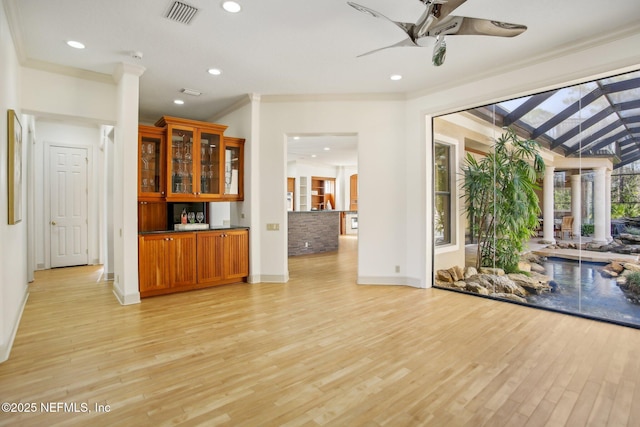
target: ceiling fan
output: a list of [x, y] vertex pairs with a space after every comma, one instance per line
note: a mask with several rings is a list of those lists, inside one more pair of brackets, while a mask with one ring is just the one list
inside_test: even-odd
[[364, 56], [384, 49], [396, 47], [422, 47], [427, 45], [428, 39], [435, 38], [435, 44], [433, 52], [432, 61], [435, 66], [439, 66], [444, 63], [446, 52], [445, 36], [454, 35], [483, 35], [505, 37], [513, 37], [525, 32], [527, 26], [484, 19], [456, 16], [450, 14], [467, 0], [418, 0], [426, 6], [426, 10], [415, 24], [394, 21], [376, 11], [353, 2], [347, 2], [350, 6], [363, 13], [389, 21], [398, 27], [406, 34], [407, 38], [397, 43], [365, 53], [358, 56]]

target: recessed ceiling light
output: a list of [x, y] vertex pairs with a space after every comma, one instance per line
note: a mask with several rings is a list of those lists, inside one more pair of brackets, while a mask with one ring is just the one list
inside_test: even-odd
[[181, 105], [185, 104], [184, 103], [184, 101], [179, 99], [175, 99], [177, 100], [174, 100], [174, 104]]
[[316, 158], [317, 156], [314, 154], [311, 155], [312, 158]]
[[234, 1], [224, 1], [222, 4], [223, 9], [231, 13], [236, 13], [240, 12], [242, 8], [240, 4]]
[[402, 76], [398, 74], [395, 74], [390, 76], [390, 79], [394, 81], [397, 81], [402, 79]]
[[330, 147], [324, 147], [324, 151], [330, 151]]
[[85, 47], [86, 46], [82, 43], [77, 41], [70, 40], [66, 42], [68, 46], [69, 46], [76, 49], [84, 49]]
[[294, 136], [293, 138], [294, 140], [298, 140], [301, 138], [298, 136]]
[[215, 68], [210, 68], [209, 70], [208, 68], [208, 73], [212, 75], [221, 75], [222, 73], [223, 72], [219, 69]]

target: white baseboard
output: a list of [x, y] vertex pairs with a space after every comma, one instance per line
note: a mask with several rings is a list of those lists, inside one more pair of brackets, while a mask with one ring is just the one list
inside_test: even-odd
[[361, 285], [385, 285], [404, 286], [408, 286], [416, 288], [427, 288], [418, 278], [405, 277], [403, 276], [399, 277], [395, 276], [391, 277], [377, 276], [358, 276], [356, 284]]
[[112, 288], [113, 293], [121, 305], [126, 305], [139, 304], [141, 301], [139, 292], [132, 294], [124, 295], [118, 287], [114, 284]]
[[100, 282], [104, 282], [113, 281], [115, 276], [114, 273], [105, 273], [103, 272], [99, 280]]
[[248, 277], [248, 283], [287, 283], [289, 279], [288, 273], [285, 275], [253, 275]]
[[9, 358], [13, 343], [19, 327], [22, 315], [28, 299], [29, 292], [25, 292], [25, 294], [13, 326], [12, 329], [11, 335], [4, 345], [0, 345], [0, 363], [4, 362]]

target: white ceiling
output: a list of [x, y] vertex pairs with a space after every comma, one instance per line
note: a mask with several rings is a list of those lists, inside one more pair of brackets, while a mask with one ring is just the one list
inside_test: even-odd
[[288, 161], [296, 161], [314, 165], [328, 165], [336, 167], [343, 166], [357, 166], [358, 162], [357, 160], [358, 138], [356, 134], [334, 134], [312, 135], [305, 134], [305, 135], [287, 136], [287, 145]]
[[[347, 5], [345, 0], [239, 0], [244, 10], [236, 15], [223, 12], [220, 0], [183, 0], [200, 10], [190, 25], [170, 21], [164, 17], [174, 0], [3, 0], [21, 63], [26, 66], [79, 69], [111, 75], [119, 62], [139, 63], [147, 69], [140, 79], [140, 121], [153, 122], [164, 114], [203, 120], [210, 118], [250, 93], [265, 95], [402, 93], [408, 96], [458, 84], [506, 68], [562, 53], [607, 38], [614, 38], [628, 31], [640, 31], [640, 0], [620, 0], [608, 2], [600, 0], [469, 0], [455, 11], [456, 15], [486, 18], [527, 25], [526, 33], [512, 39], [476, 36], [447, 37], [448, 53], [443, 67], [431, 66], [432, 42], [423, 48], [397, 48], [358, 58], [359, 54], [400, 41], [405, 35], [390, 23], [360, 13]], [[397, 21], [415, 22], [425, 8], [419, 0], [356, 0]], [[71, 39], [83, 42], [87, 49], [74, 51], [64, 43]], [[204, 94], [197, 98], [179, 94], [182, 88], [196, 89]], [[219, 67], [224, 73], [216, 78], [206, 72], [209, 67]], [[130, 51], [141, 51], [144, 57], [138, 60], [130, 56]], [[172, 101], [180, 96], [187, 102], [182, 106], [175, 106]], [[399, 81], [390, 81], [389, 76], [397, 73], [405, 77]]]

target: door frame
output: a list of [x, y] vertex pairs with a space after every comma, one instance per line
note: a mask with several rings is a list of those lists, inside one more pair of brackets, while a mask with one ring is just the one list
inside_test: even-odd
[[51, 216], [51, 205], [50, 182], [51, 175], [50, 160], [50, 154], [52, 147], [68, 148], [75, 149], [85, 149], [87, 153], [87, 248], [87, 264], [92, 265], [97, 257], [94, 249], [97, 237], [93, 231], [95, 227], [95, 223], [98, 219], [96, 191], [94, 180], [95, 175], [94, 166], [94, 153], [93, 146], [89, 144], [68, 144], [51, 141], [44, 141], [44, 171], [43, 176], [44, 210], [43, 219], [44, 243], [44, 256], [45, 264], [44, 269], [51, 269], [51, 234], [50, 230]]

